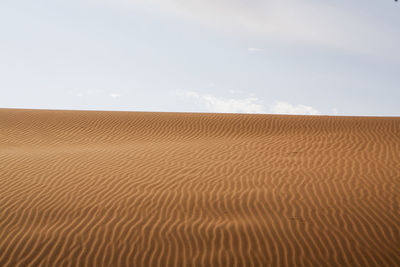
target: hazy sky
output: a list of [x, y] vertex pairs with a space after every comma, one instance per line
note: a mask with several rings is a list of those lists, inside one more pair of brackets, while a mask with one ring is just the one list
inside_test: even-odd
[[0, 107], [21, 108], [120, 110], [141, 111], [179, 111], [212, 112], [329, 114], [353, 115], [400, 115], [400, 3], [392, 0], [203, 0], [79, 0], [59, 1], [0, 0]]

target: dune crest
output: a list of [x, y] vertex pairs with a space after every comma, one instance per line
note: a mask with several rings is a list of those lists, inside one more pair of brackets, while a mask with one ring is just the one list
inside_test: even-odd
[[400, 266], [400, 118], [210, 114], [131, 112], [66, 111], [0, 109], [0, 266]]

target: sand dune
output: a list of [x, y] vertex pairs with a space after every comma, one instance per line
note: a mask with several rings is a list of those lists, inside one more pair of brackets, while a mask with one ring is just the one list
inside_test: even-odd
[[0, 266], [400, 266], [400, 118], [297, 116], [170, 113], [114, 112], [29, 110], [0, 109]]

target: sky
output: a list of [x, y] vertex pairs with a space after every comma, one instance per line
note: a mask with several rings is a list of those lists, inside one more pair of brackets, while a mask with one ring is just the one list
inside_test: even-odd
[[392, 0], [209, 0], [54, 0], [50, 1], [2, 0], [0, 4], [0, 108], [9, 108], [150, 111], [189, 112], [265, 113], [323, 115], [400, 116], [400, 3]]

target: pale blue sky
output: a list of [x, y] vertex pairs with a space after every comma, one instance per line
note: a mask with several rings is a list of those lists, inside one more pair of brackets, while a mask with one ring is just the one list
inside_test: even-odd
[[400, 115], [400, 3], [390, 0], [307, 0], [204, 0], [200, 1], [188, 0], [84, 0], [54, 1], [1, 0], [0, 8], [0, 107], [11, 108], [80, 109], [146, 111], [230, 112], [362, 115]]

